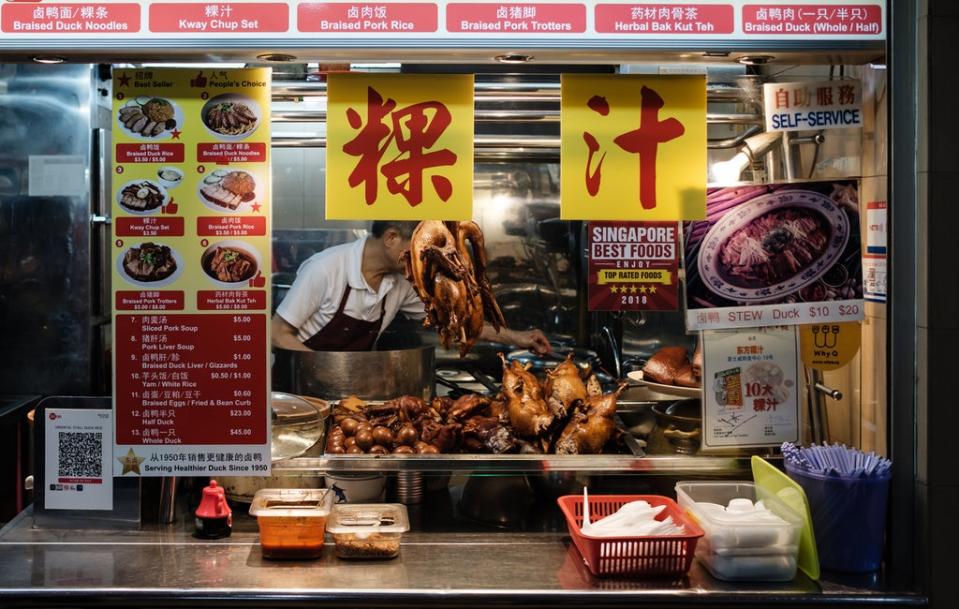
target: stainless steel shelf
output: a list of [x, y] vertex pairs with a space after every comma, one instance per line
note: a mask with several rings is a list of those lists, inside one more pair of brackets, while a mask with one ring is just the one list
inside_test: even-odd
[[726, 474], [750, 470], [750, 456], [663, 455], [640, 457], [625, 455], [469, 455], [452, 454], [448, 455], [354, 455], [295, 458], [273, 464], [273, 475], [353, 471], [358, 472], [398, 472], [402, 471], [435, 472], [522, 473], [573, 471], [588, 473], [650, 474], [655, 475], [691, 475]]

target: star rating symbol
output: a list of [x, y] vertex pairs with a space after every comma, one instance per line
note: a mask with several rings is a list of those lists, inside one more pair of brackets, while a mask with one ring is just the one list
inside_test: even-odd
[[258, 213], [262, 207], [258, 202], [254, 202], [251, 206], [251, 208], [254, 213]]
[[651, 294], [655, 294], [657, 291], [657, 289], [655, 285], [652, 285], [648, 287], [647, 291]]
[[118, 88], [120, 87], [129, 86], [130, 82], [130, 76], [125, 73], [121, 73], [118, 77]]
[[121, 475], [124, 475], [131, 472], [140, 475], [141, 474], [140, 465], [146, 459], [143, 457], [136, 456], [136, 454], [131, 447], [125, 457], [118, 457], [117, 460], [123, 465], [123, 469]]
[[180, 130], [174, 128], [171, 132], [172, 139], [176, 140], [180, 138], [181, 132]]
[[634, 285], [629, 287], [629, 290], [631, 294], [635, 294], [638, 292], [638, 288]]
[[611, 285], [609, 289], [612, 294], [615, 294], [619, 292], [619, 290], [618, 286], [614, 285]]

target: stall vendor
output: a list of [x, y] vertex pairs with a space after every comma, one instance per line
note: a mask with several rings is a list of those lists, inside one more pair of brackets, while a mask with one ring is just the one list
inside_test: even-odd
[[[355, 351], [372, 349], [379, 335], [400, 312], [410, 317], [425, 318], [424, 304], [404, 276], [404, 266], [401, 257], [409, 248], [416, 222], [376, 221], [372, 224], [371, 235], [353, 242], [329, 248], [308, 258], [300, 267], [292, 287], [278, 307], [272, 321], [272, 346], [290, 350]], [[542, 354], [550, 351], [549, 342], [541, 330], [517, 331], [503, 327], [498, 331], [485, 322], [479, 339], [510, 344]]]

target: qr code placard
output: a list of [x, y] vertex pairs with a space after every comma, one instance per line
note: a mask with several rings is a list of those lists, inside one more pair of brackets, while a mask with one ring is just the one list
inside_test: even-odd
[[64, 432], [60, 431], [58, 440], [59, 450], [59, 477], [68, 477], [102, 478], [102, 452], [103, 432]]

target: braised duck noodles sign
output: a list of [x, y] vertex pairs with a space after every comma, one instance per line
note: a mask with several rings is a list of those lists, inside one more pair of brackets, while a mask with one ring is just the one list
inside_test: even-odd
[[638, 75], [563, 75], [562, 80], [561, 132], [561, 218], [572, 220], [690, 220], [705, 218], [706, 176], [706, 93], [704, 76], [669, 77]]
[[330, 77], [328, 88], [328, 142], [327, 146], [326, 219], [467, 220], [472, 219], [473, 135], [473, 76], [336, 74]]

